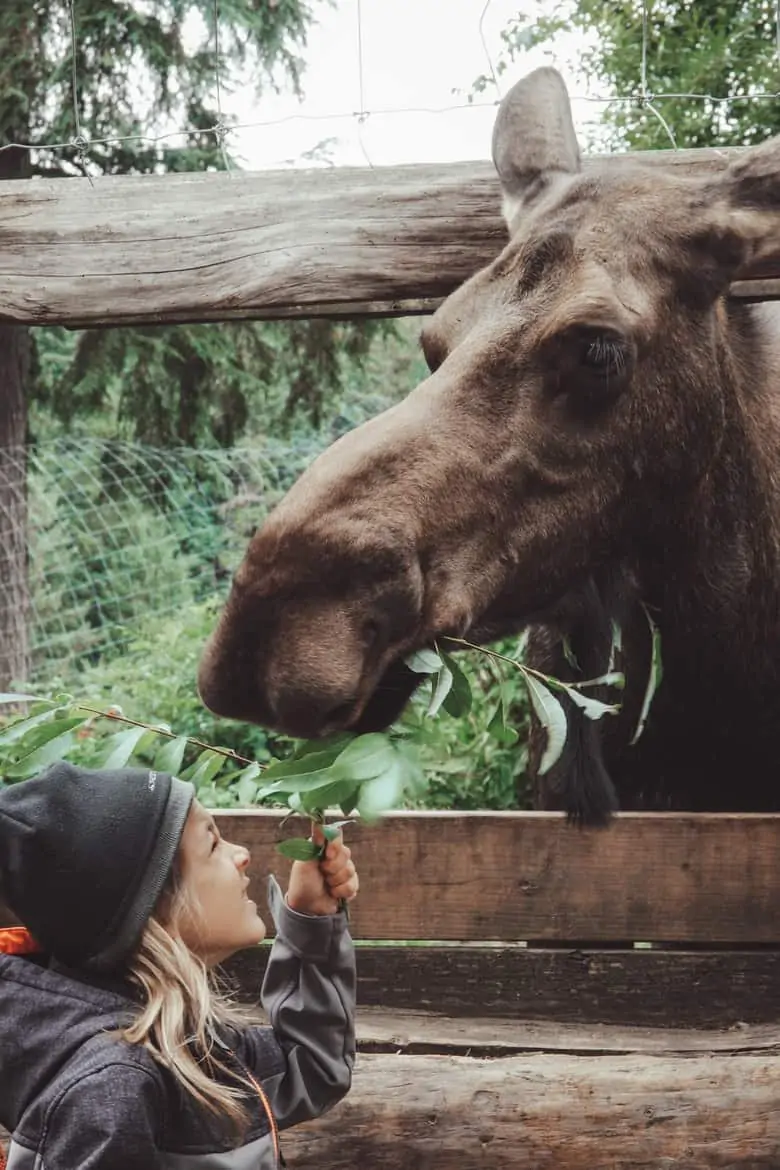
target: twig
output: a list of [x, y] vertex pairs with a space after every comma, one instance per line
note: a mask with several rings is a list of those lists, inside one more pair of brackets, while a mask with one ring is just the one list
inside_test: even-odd
[[86, 711], [96, 716], [124, 723], [128, 725], [145, 729], [159, 735], [173, 739], [184, 738], [188, 744], [210, 751], [248, 766], [255, 764], [262, 770], [267, 766], [241, 756], [232, 749], [226, 749], [214, 746], [192, 737], [180, 737], [176, 732], [167, 730], [161, 727], [148, 724], [111, 711], [106, 711], [95, 708], [83, 703], [76, 703], [74, 709]]

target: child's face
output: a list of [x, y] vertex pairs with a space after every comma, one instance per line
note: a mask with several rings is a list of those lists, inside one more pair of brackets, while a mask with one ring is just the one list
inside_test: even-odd
[[247, 897], [249, 854], [245, 848], [230, 844], [221, 837], [211, 814], [195, 800], [184, 828], [179, 850], [179, 862], [182, 881], [192, 903], [193, 912], [186, 911], [177, 925], [178, 933], [187, 946], [210, 966], [220, 963], [236, 951], [260, 942], [265, 936], [266, 929], [257, 912], [256, 904]]

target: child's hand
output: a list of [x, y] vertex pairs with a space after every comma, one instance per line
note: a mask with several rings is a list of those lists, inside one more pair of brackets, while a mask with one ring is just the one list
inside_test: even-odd
[[[339, 834], [335, 840], [328, 843], [322, 860], [306, 862], [295, 861], [292, 867], [287, 896], [287, 904], [292, 910], [309, 915], [329, 915], [337, 912], [340, 900], [352, 900], [358, 892], [359, 882], [350, 851]], [[325, 839], [320, 826], [314, 825], [312, 838], [315, 844], [322, 844]]]

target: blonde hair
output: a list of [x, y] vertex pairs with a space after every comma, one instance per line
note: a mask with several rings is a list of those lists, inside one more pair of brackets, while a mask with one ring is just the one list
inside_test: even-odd
[[[251, 1011], [236, 1004], [202, 960], [190, 950], [178, 935], [177, 924], [185, 913], [198, 919], [199, 909], [181, 882], [175, 869], [146, 927], [136, 951], [128, 962], [127, 973], [144, 994], [144, 1005], [136, 1019], [119, 1034], [127, 1042], [144, 1046], [160, 1064], [169, 1069], [192, 1097], [212, 1113], [227, 1120], [238, 1134], [245, 1129], [249, 1121], [245, 1101], [252, 1088], [216, 1054], [224, 1042], [220, 1040], [220, 1031], [227, 1027], [244, 1027], [255, 1020]], [[220, 1073], [235, 1081], [235, 1086], [227, 1085], [214, 1078]]]

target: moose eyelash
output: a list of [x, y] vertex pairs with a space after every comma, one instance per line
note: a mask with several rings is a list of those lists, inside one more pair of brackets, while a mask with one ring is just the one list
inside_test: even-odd
[[611, 338], [600, 336], [592, 340], [587, 347], [585, 354], [586, 364], [620, 375], [626, 370], [626, 354], [624, 348]]

